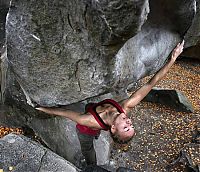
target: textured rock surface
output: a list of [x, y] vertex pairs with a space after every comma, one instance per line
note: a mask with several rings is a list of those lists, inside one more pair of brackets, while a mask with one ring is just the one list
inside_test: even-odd
[[32, 172], [52, 171], [53, 172], [59, 171], [74, 172], [80, 171], [80, 170], [70, 163], [62, 158], [51, 151], [45, 148], [36, 142], [30, 140], [30, 139], [23, 136], [18, 136], [13, 134], [9, 134], [0, 140], [0, 147], [1, 151], [0, 158], [0, 169], [2, 169], [5, 171], [12, 171], [9, 168], [17, 172], [27, 171]]
[[[135, 81], [155, 72], [163, 65], [167, 57], [173, 48], [184, 36], [191, 24], [195, 13], [195, 1], [166, 1], [155, 0], [150, 2], [150, 11], [147, 22], [143, 26], [141, 31], [135, 36], [126, 42], [124, 46], [120, 50], [116, 56], [117, 60], [119, 61], [119, 65], [117, 66], [119, 79], [117, 86], [124, 87], [124, 85], [130, 83], [128, 80]], [[124, 78], [126, 79], [121, 80], [119, 78]], [[174, 22], [175, 19], [178, 22]], [[118, 70], [122, 68], [124, 70]]]
[[69, 104], [113, 90], [115, 78], [114, 74], [116, 59], [114, 55], [126, 40], [137, 33], [140, 29], [145, 20], [148, 13], [148, 4], [146, 0], [140, 1], [90, 1], [90, 3], [83, 1], [49, 1], [45, 0], [41, 1], [20, 1], [14, 0], [10, 9], [6, 25], [7, 35], [8, 57], [14, 74], [29, 97], [36, 102], [42, 105], [48, 105], [50, 106], [58, 104]]
[[[52, 106], [58, 104], [65, 105], [80, 101], [88, 98], [109, 92], [125, 92], [128, 85], [145, 76], [155, 72], [161, 67], [172, 49], [187, 33], [189, 28], [191, 33], [188, 33], [190, 40], [196, 39], [199, 32], [199, 28], [197, 24], [199, 13], [194, 13], [199, 4], [195, 0], [185, 1], [163, 1], [154, 0], [150, 2], [146, 1], [92, 1], [88, 2], [84, 1], [42, 1], [38, 2], [12, 1], [12, 5], [8, 15], [6, 28], [7, 32], [8, 53], [8, 57], [12, 71], [26, 94], [34, 101], [42, 105]], [[123, 44], [129, 38], [131, 38], [118, 53], [117, 52]], [[194, 45], [195, 41], [189, 44]], [[196, 28], [196, 32], [191, 32]]]

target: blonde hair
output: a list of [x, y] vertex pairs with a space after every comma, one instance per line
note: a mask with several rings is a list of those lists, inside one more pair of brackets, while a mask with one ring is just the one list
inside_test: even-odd
[[111, 130], [109, 130], [110, 132], [111, 137], [115, 143], [123, 144], [127, 144], [130, 140], [131, 141], [134, 135], [129, 138], [125, 139], [121, 139], [119, 134], [117, 133], [112, 133]]

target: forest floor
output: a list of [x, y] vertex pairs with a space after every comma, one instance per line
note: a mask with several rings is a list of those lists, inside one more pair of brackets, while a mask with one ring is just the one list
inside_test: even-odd
[[[111, 152], [111, 162], [118, 167], [125, 167], [136, 170], [138, 172], [160, 172], [171, 171], [169, 172], [187, 171], [184, 163], [178, 163], [171, 168], [166, 167], [180, 156], [180, 150], [187, 149], [190, 162], [194, 165], [200, 165], [200, 144], [196, 144], [194, 148], [187, 145], [192, 142], [195, 133], [200, 124], [200, 61], [187, 59], [177, 61], [175, 65], [170, 70], [165, 77], [156, 87], [167, 89], [175, 89], [181, 91], [190, 101], [194, 108], [194, 113], [176, 112], [174, 109], [158, 104], [146, 102], [142, 102], [132, 111], [132, 118], [136, 133], [132, 141], [127, 145], [120, 146], [115, 144]], [[150, 78], [146, 76], [141, 83], [144, 83]]]

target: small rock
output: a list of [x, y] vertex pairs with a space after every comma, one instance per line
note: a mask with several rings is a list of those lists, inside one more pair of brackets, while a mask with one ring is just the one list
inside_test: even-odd
[[[0, 172], [3, 172], [4, 170], [11, 171], [29, 172], [40, 171], [52, 171], [50, 172], [65, 171], [76, 172], [81, 171], [72, 164], [64, 159], [41, 145], [22, 135], [9, 134], [0, 139], [0, 151], [1, 149], [0, 158]], [[25, 152], [27, 156], [22, 161], [22, 157]], [[15, 140], [16, 141], [11, 144], [7, 144], [9, 143], [13, 141], [11, 140]]]
[[177, 111], [186, 112], [193, 112], [194, 110], [193, 106], [184, 94], [177, 90], [173, 90], [167, 89], [157, 88], [155, 86], [143, 100], [149, 102], [158, 103], [169, 106], [176, 109]]

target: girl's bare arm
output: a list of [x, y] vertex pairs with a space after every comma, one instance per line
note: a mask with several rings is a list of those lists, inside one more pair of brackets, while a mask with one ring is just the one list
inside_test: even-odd
[[178, 44], [172, 52], [171, 57], [171, 58], [156, 74], [144, 85], [136, 91], [127, 99], [122, 102], [124, 110], [127, 112], [128, 112], [144, 98], [150, 91], [165, 75], [169, 70], [170, 68], [174, 63], [178, 56], [182, 53], [184, 44], [184, 40], [183, 42]]

